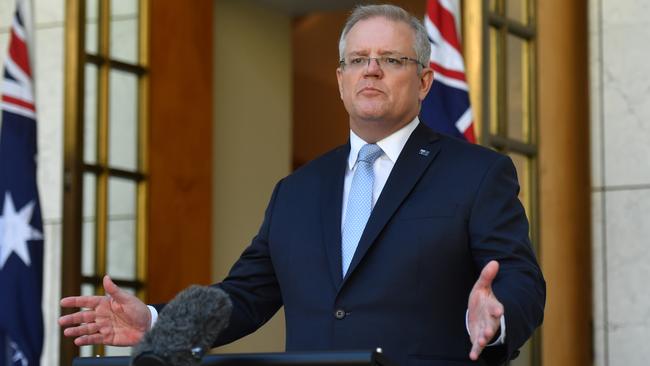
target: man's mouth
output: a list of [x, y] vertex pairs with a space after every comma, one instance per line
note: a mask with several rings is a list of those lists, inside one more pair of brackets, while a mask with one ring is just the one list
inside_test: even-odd
[[383, 91], [373, 87], [368, 86], [361, 88], [359, 92], [357, 93], [360, 94], [370, 96], [374, 95], [383, 94]]

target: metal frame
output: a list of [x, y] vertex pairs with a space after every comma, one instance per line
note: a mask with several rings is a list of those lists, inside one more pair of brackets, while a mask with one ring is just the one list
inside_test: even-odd
[[[83, 100], [83, 92], [85, 83], [83, 69], [83, 50], [85, 46], [85, 32], [80, 30], [85, 22], [85, 0], [67, 0], [66, 7], [65, 38], [66, 50], [65, 57], [64, 122], [64, 176], [62, 238], [62, 296], [69, 296], [78, 294], [81, 282], [81, 244], [82, 188], [83, 127], [84, 105], [78, 101]], [[61, 329], [60, 334], [60, 365], [71, 364], [72, 358], [77, 355], [78, 349], [72, 342], [66, 341]]]
[[[149, 61], [149, 10], [150, 0], [138, 0], [139, 34], [138, 63], [132, 64], [110, 58], [110, 18], [111, 0], [99, 0], [99, 34], [97, 54], [88, 54], [85, 47], [86, 13], [86, 0], [67, 0], [66, 5], [66, 22], [65, 35], [66, 41], [64, 151], [63, 245], [62, 268], [62, 296], [78, 295], [83, 284], [93, 285], [97, 294], [102, 294], [101, 284], [103, 275], [106, 271], [108, 208], [108, 181], [110, 177], [117, 177], [136, 182], [136, 269], [136, 279], [114, 279], [118, 285], [136, 289], [138, 297], [144, 298], [146, 294], [146, 273], [148, 194], [148, 153], [149, 129], [148, 125], [149, 81], [148, 69]], [[110, 167], [108, 163], [109, 99], [109, 82], [110, 70], [120, 70], [137, 76], [138, 110], [138, 169], [134, 171]], [[96, 226], [95, 275], [90, 276], [82, 275], [83, 176], [91, 172], [96, 178]], [[85, 67], [88, 63], [96, 65], [98, 74], [97, 87], [98, 112], [97, 117], [97, 162], [92, 164], [84, 162], [84, 115]], [[80, 350], [62, 336], [60, 348], [60, 364], [69, 364]], [[104, 354], [104, 347], [95, 347], [93, 354]]]

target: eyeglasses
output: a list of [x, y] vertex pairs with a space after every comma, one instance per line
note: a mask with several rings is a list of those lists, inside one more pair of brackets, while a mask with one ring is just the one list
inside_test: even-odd
[[371, 60], [375, 60], [383, 71], [391, 70], [399, 70], [405, 67], [408, 62], [413, 62], [420, 66], [425, 67], [418, 60], [404, 56], [400, 57], [396, 56], [369, 57], [365, 56], [355, 56], [338, 61], [343, 69], [347, 68], [353, 71], [357, 71], [367, 67], [369, 67]]

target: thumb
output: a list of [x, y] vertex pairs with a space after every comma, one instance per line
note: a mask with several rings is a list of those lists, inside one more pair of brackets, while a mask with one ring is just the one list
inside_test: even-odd
[[496, 260], [492, 260], [483, 268], [479, 277], [474, 287], [477, 288], [487, 288], [491, 287], [492, 283], [498, 272], [499, 268], [499, 264]]
[[106, 293], [108, 295], [120, 303], [124, 303], [126, 301], [126, 297], [127, 293], [126, 293], [117, 286], [108, 275], [105, 275], [103, 279], [103, 286]]

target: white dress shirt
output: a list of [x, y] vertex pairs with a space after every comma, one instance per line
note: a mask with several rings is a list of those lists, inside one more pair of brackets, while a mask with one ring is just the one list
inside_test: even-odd
[[[408, 124], [392, 134], [376, 143], [382, 150], [383, 154], [375, 160], [373, 165], [374, 179], [372, 201], [373, 208], [381, 193], [397, 159], [411, 134], [420, 122], [417, 116], [415, 119]], [[353, 177], [357, 166], [356, 164], [359, 151], [367, 143], [350, 129], [350, 151], [348, 159], [348, 165], [345, 174], [343, 196], [341, 228], [345, 221], [348, 199]]]

